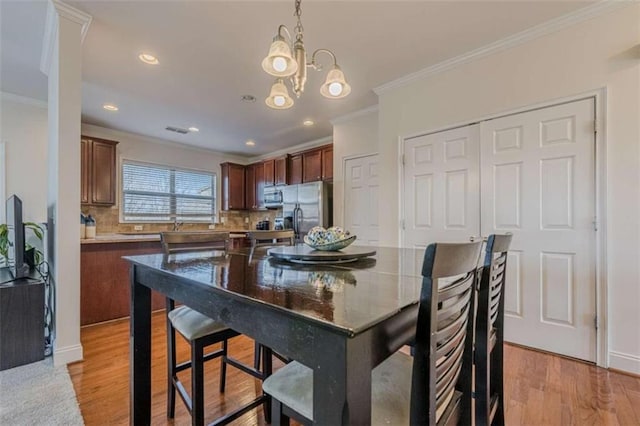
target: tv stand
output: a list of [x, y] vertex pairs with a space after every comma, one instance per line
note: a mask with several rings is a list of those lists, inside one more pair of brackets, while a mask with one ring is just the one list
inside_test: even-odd
[[0, 286], [0, 371], [41, 360], [44, 358], [45, 345], [44, 332], [44, 314], [45, 300], [44, 283], [35, 271], [31, 271], [28, 277], [18, 279], [5, 283], [13, 278], [8, 268], [0, 268]]

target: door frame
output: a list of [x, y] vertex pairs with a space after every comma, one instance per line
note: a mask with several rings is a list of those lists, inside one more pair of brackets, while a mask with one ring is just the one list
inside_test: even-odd
[[609, 368], [608, 293], [608, 283], [607, 278], [608, 264], [607, 239], [607, 159], [606, 155], [607, 145], [607, 86], [569, 96], [554, 99], [508, 110], [445, 126], [437, 127], [420, 132], [398, 137], [398, 196], [399, 211], [398, 236], [399, 245], [404, 246], [404, 223], [405, 219], [404, 204], [405, 197], [404, 190], [404, 166], [403, 159], [405, 142], [411, 139], [480, 123], [489, 120], [583, 100], [593, 99], [595, 106], [595, 162], [594, 166], [595, 178], [596, 245], [595, 249], [596, 279], [596, 303], [595, 310], [597, 319], [596, 330], [596, 365], [605, 368]]
[[347, 184], [346, 173], [346, 161], [353, 160], [373, 156], [378, 155], [378, 151], [370, 153], [364, 154], [356, 154], [342, 157], [342, 174], [343, 178], [342, 191], [342, 224], [345, 224], [346, 214], [346, 191], [347, 187], [346, 182]]

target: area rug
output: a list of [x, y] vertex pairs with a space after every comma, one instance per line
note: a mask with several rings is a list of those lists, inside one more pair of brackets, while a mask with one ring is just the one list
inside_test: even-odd
[[66, 366], [54, 367], [51, 357], [43, 361], [0, 372], [0, 425], [24, 426], [41, 425], [61, 425], [68, 426], [85, 425], [79, 408], [73, 386], [68, 373]]

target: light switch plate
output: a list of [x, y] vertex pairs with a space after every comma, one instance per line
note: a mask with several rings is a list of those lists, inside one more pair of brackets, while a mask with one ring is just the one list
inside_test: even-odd
[[245, 223], [249, 223], [249, 217], [245, 217], [244, 221]]
[[225, 217], [221, 217], [220, 219], [220, 223], [224, 224], [226, 222], [226, 218]]
[[144, 227], [142, 226], [144, 225], [134, 225], [134, 230], [137, 231], [142, 231]]
[[209, 230], [214, 230], [215, 228], [215, 224], [209, 224], [208, 227]]

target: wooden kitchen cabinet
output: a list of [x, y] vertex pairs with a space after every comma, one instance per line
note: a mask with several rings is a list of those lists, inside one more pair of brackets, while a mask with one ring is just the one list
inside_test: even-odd
[[265, 171], [264, 164], [261, 162], [248, 165], [245, 169], [245, 209], [254, 210], [264, 208]]
[[265, 208], [264, 201], [264, 189], [266, 185], [265, 178], [265, 168], [264, 163], [261, 162], [254, 165], [255, 183], [255, 209], [261, 209]]
[[322, 180], [322, 151], [319, 149], [315, 150], [309, 151], [303, 153], [303, 183], [319, 181]]
[[289, 168], [289, 184], [299, 184], [303, 182], [303, 154], [297, 154], [295, 155], [291, 155], [288, 162]]
[[274, 185], [284, 185], [288, 184], [288, 175], [287, 171], [288, 171], [287, 157], [286, 156], [277, 158], [274, 161]]
[[222, 186], [222, 198], [221, 202], [223, 210], [241, 210], [245, 209], [245, 166], [238, 164], [226, 162], [221, 164]]
[[114, 205], [116, 202], [116, 178], [117, 168], [116, 159], [117, 141], [108, 140], [84, 136], [81, 137], [81, 204], [100, 205]]
[[333, 145], [323, 147], [321, 150], [322, 152], [322, 181], [333, 181]]
[[264, 186], [266, 187], [275, 185], [275, 162], [274, 158], [269, 160], [263, 160], [264, 174]]

